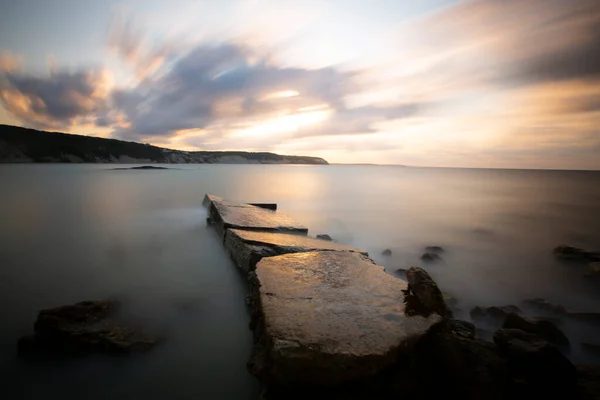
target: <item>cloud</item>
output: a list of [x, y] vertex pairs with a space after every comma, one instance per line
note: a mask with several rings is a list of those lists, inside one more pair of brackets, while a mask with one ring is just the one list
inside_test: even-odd
[[48, 77], [40, 77], [18, 72], [6, 72], [1, 76], [0, 85], [0, 99], [7, 111], [21, 120], [31, 125], [42, 128], [63, 128], [75, 123], [78, 119], [92, 116], [97, 112], [105, 107], [105, 101], [111, 87], [110, 74], [102, 70], [84, 70], [76, 72], [60, 71], [51, 73]]
[[146, 31], [138, 26], [133, 18], [124, 15], [121, 13], [115, 15], [110, 27], [107, 43], [109, 49], [128, 65], [132, 69], [135, 80], [141, 80], [156, 72], [170, 56], [177, 52], [177, 46], [172, 42], [163, 38], [159, 40], [153, 40], [145, 34]]
[[149, 136], [170, 135], [179, 130], [205, 128], [212, 125], [231, 126], [250, 121], [297, 113], [315, 106], [324, 106], [334, 109], [343, 109], [343, 97], [354, 91], [355, 87], [352, 74], [341, 72], [333, 68], [309, 69], [279, 67], [257, 58], [250, 49], [237, 44], [224, 44], [215, 46], [199, 45], [174, 62], [169, 71], [154, 79], [148, 79], [133, 89], [114, 92], [114, 105], [125, 114], [130, 127], [119, 132], [120, 136], [134, 135]]

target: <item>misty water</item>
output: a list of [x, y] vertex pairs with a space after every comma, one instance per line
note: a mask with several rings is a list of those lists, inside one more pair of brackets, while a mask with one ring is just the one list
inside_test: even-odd
[[[206, 226], [201, 200], [207, 191], [233, 200], [278, 203], [279, 209], [310, 228], [309, 234], [327, 233], [340, 242], [365, 249], [391, 274], [397, 276], [396, 269], [423, 264], [419, 259], [426, 245], [444, 246], [443, 263], [425, 266], [446, 293], [458, 298], [458, 317], [468, 319], [472, 306], [519, 304], [525, 298], [541, 297], [576, 311], [600, 312], [599, 281], [584, 277], [585, 265], [562, 263], [553, 258], [552, 248], [564, 243], [592, 250], [600, 249], [600, 172], [588, 172], [411, 168], [382, 166], [175, 165], [166, 170], [114, 170], [115, 165], [0, 165], [1, 194], [0, 199], [0, 367], [4, 393], [14, 393], [10, 398], [112, 399], [159, 398], [257, 399], [257, 384], [244, 368], [253, 344], [244, 299], [248, 291], [243, 278], [229, 259], [213, 231]], [[93, 356], [61, 362], [26, 362], [16, 357], [17, 338], [31, 332], [38, 310], [89, 299], [101, 299], [111, 296], [123, 299], [132, 318], [167, 340], [149, 352], [125, 357]], [[600, 362], [578, 349], [581, 341], [600, 344], [597, 327], [566, 322], [562, 327], [572, 341], [572, 359], [577, 362]], [[391, 258], [380, 255], [385, 248], [393, 250]]]

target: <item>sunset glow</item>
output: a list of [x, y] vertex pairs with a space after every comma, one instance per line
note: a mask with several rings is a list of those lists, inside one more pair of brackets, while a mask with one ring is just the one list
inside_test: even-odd
[[[600, 4], [594, 0], [534, 0], [528, 1], [456, 0], [345, 2], [251, 0], [149, 2], [123, 1], [117, 6], [83, 1], [66, 13], [41, 0], [29, 4], [11, 3], [11, 13], [3, 13], [0, 28], [0, 123], [84, 134], [92, 134], [189, 150], [285, 151], [290, 154], [325, 155], [332, 162], [467, 167], [600, 169], [600, 35]], [[39, 19], [38, 15], [51, 16], [52, 24]], [[22, 27], [35, 25], [34, 36]]]

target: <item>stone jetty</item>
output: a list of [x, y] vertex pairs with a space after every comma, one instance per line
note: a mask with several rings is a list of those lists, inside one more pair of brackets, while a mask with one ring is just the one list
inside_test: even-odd
[[335, 242], [308, 237], [306, 228], [279, 212], [249, 204], [235, 203], [207, 194], [203, 202], [209, 211], [210, 222], [224, 239], [224, 244], [234, 262], [244, 273], [248, 273], [253, 288], [256, 343], [252, 364], [252, 372], [264, 381], [292, 385], [332, 385], [373, 376], [393, 364], [400, 353], [409, 349], [433, 327], [442, 323], [442, 317], [437, 314], [426, 316], [408, 314], [404, 300], [409, 284], [385, 273], [384, 269], [369, 258], [367, 252]]
[[207, 194], [203, 202], [208, 210], [207, 222], [214, 227], [230, 256], [250, 284], [252, 295], [246, 299], [250, 309], [254, 345], [248, 368], [261, 384], [261, 400], [326, 399], [402, 399], [406, 398], [521, 399], [553, 397], [584, 398], [599, 398], [600, 368], [573, 366], [565, 355], [566, 347], [558, 348], [538, 331], [522, 326], [505, 326], [494, 334], [494, 343], [478, 339], [474, 325], [468, 322], [450, 319], [445, 298], [425, 269], [413, 267], [406, 271], [408, 282], [388, 274], [362, 250], [331, 241], [329, 236], [309, 237], [307, 228], [280, 212], [274, 203], [237, 203]]

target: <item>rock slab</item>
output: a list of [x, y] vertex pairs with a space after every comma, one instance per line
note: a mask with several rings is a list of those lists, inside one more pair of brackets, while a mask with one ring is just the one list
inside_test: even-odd
[[34, 326], [34, 335], [26, 336], [20, 339], [18, 345], [19, 354], [23, 356], [32, 356], [53, 355], [60, 356], [90, 353], [127, 353], [132, 351], [148, 349], [156, 344], [156, 339], [144, 337], [134, 330], [116, 321], [115, 315], [119, 306], [118, 302], [114, 300], [103, 300], [99, 301], [86, 301], [40, 311]]
[[254, 270], [257, 263], [264, 257], [303, 252], [318, 251], [342, 251], [359, 253], [367, 257], [368, 253], [355, 248], [332, 242], [312, 238], [305, 236], [289, 234], [230, 229], [226, 232], [225, 239], [225, 245], [234, 261], [239, 268], [247, 272]]
[[215, 225], [219, 233], [224, 237], [227, 229], [241, 229], [259, 231], [280, 231], [304, 235], [308, 234], [308, 229], [297, 222], [292, 218], [284, 214], [258, 206], [248, 204], [231, 202], [210, 194], [206, 194], [202, 204], [208, 208], [209, 217]]
[[395, 362], [399, 353], [410, 348], [435, 325], [443, 320], [437, 313], [428, 317], [408, 316], [405, 312], [404, 293], [408, 288], [406, 283], [385, 273], [382, 267], [358, 253], [339, 251], [318, 251], [263, 258], [256, 266], [254, 285], [259, 302], [260, 323], [257, 329], [261, 352], [256, 352], [251, 371], [261, 379], [279, 384], [318, 385], [336, 384], [372, 376]]

